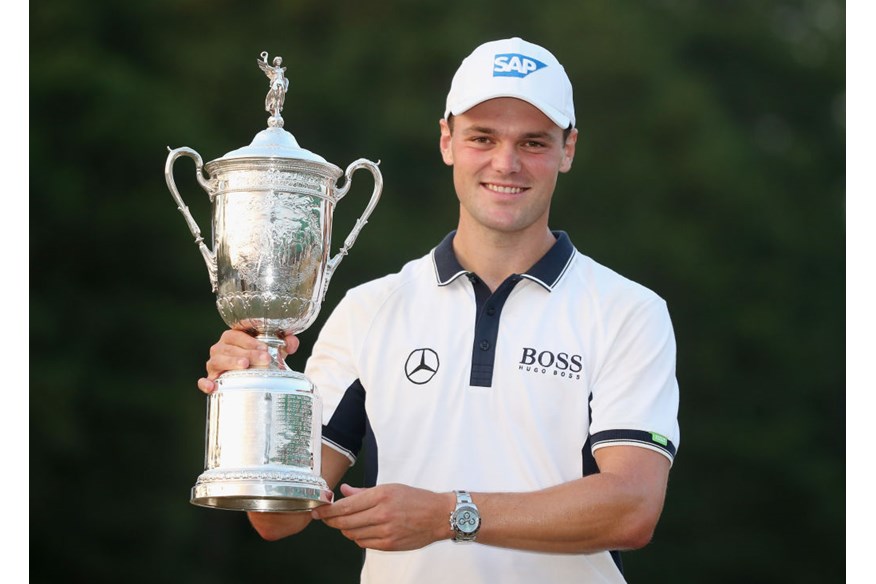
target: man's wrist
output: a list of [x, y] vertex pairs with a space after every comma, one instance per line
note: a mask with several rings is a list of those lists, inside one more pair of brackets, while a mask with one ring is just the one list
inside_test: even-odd
[[438, 541], [452, 539], [455, 534], [447, 519], [456, 507], [456, 497], [454, 491], [444, 493], [440, 493], [441, 503], [440, 507], [439, 520], [436, 533]]

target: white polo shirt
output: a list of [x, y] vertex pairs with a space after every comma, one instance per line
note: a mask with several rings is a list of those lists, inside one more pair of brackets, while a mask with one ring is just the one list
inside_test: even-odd
[[[400, 483], [444, 493], [453, 490], [518, 492], [538, 490], [598, 472], [591, 451], [620, 444], [652, 449], [673, 460], [679, 440], [674, 334], [665, 302], [653, 292], [619, 275], [576, 251], [565, 232], [555, 232], [557, 243], [528, 273], [510, 277], [493, 294], [477, 277], [461, 268], [452, 251], [453, 232], [428, 255], [405, 265], [401, 271], [350, 290], [324, 325], [305, 370], [323, 398], [323, 441], [354, 461], [364, 444], [366, 485]], [[367, 551], [361, 581], [372, 583], [521, 582], [624, 582], [616, 556], [607, 552], [591, 554], [546, 554], [445, 540], [411, 552]]]

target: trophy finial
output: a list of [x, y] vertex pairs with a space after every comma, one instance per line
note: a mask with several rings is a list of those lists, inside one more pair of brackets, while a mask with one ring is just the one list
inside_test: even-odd
[[269, 55], [267, 51], [263, 51], [260, 55], [259, 66], [270, 80], [270, 87], [265, 100], [265, 110], [271, 114], [268, 120], [268, 126], [282, 128], [284, 124], [283, 118], [280, 114], [282, 111], [286, 93], [288, 89], [289, 82], [285, 75], [286, 67], [281, 67], [283, 57], [275, 56], [271, 66], [268, 61]]

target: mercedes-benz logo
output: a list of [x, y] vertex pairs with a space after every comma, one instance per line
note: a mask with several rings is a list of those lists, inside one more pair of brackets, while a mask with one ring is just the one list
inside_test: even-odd
[[424, 384], [431, 380], [437, 372], [439, 365], [439, 361], [437, 353], [433, 350], [429, 348], [420, 348], [411, 352], [405, 364], [405, 374], [410, 381], [415, 384]]

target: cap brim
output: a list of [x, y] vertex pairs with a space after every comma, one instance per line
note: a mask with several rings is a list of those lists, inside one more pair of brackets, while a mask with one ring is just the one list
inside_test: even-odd
[[518, 99], [531, 105], [539, 110], [564, 131], [572, 125], [572, 120], [567, 116], [556, 109], [545, 104], [542, 104], [523, 95], [517, 94], [513, 92], [499, 92], [495, 94], [489, 94], [485, 96], [479, 96], [475, 99], [457, 102], [447, 109], [443, 118], [447, 119], [450, 114], [456, 115], [460, 115], [479, 104], [493, 99], [506, 97]]

